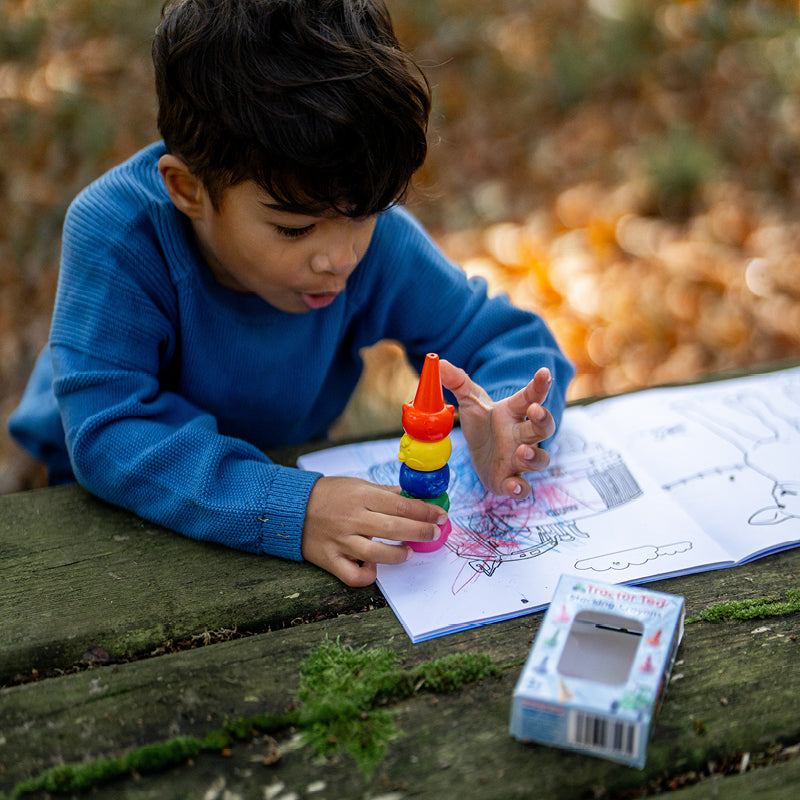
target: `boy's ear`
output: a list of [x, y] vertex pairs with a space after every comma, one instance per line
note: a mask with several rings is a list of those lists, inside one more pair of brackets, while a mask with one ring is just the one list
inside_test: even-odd
[[159, 159], [158, 166], [171, 200], [178, 209], [192, 219], [200, 216], [209, 200], [208, 195], [201, 180], [189, 170], [188, 166], [177, 156], [170, 154], [165, 154]]

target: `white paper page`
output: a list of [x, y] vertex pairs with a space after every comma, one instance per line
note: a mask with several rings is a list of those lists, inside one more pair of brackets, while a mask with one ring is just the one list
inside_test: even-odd
[[586, 408], [587, 414], [607, 431], [613, 432], [620, 444], [642, 463], [671, 497], [739, 562], [800, 543], [800, 368], [696, 386], [651, 390], [598, 402]]
[[[446, 546], [431, 554], [417, 554], [400, 566], [378, 566], [378, 585], [414, 641], [541, 609], [548, 603], [561, 573], [582, 574], [606, 581], [629, 583], [728, 564], [730, 558], [646, 476], [623, 458], [617, 447], [599, 433], [580, 409], [572, 409], [565, 415], [560, 432], [551, 449], [551, 466], [545, 471], [529, 475], [535, 492], [529, 500], [519, 501], [487, 494], [476, 477], [460, 430], [453, 431], [450, 487], [452, 532]], [[396, 485], [399, 478], [398, 439], [384, 442], [343, 447], [304, 456], [299, 465], [328, 474], [352, 474], [378, 483]]]

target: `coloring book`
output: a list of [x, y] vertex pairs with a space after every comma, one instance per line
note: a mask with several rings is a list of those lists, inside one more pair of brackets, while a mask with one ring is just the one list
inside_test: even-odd
[[[615, 583], [635, 583], [733, 565], [800, 544], [800, 367], [777, 372], [697, 385], [647, 390], [566, 409], [558, 434], [550, 446], [551, 463], [545, 471], [526, 475], [534, 491], [523, 501], [486, 493], [474, 471], [460, 430], [453, 430], [449, 494], [452, 531], [446, 545], [434, 553], [416, 553], [403, 565], [378, 567], [378, 586], [414, 642], [543, 609], [549, 602], [562, 573]], [[301, 457], [298, 466], [328, 475], [354, 475], [380, 484], [397, 485], [399, 476], [398, 439], [336, 447]]]

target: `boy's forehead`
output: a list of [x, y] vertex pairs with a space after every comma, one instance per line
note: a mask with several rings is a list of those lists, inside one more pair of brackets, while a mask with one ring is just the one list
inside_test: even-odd
[[335, 204], [322, 202], [317, 200], [298, 198], [298, 202], [288, 202], [277, 198], [262, 186], [254, 181], [248, 181], [251, 186], [249, 187], [258, 203], [267, 209], [282, 213], [303, 216], [311, 216], [324, 218], [348, 215], [348, 210], [352, 208], [352, 204], [347, 203]]

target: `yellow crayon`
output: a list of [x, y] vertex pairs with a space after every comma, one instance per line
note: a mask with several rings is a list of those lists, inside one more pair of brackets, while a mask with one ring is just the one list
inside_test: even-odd
[[452, 450], [452, 446], [449, 436], [434, 442], [424, 442], [413, 438], [405, 433], [400, 440], [399, 460], [403, 462], [411, 469], [426, 472], [437, 470], [444, 466], [449, 460]]

